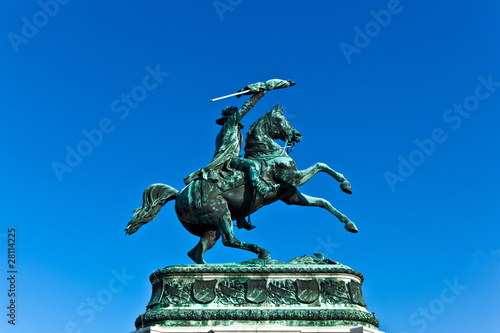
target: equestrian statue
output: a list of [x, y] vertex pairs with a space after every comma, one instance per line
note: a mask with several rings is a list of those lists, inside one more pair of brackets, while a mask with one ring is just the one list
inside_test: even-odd
[[[317, 163], [304, 170], [298, 170], [294, 161], [288, 154], [295, 144], [301, 141], [302, 136], [287, 120], [278, 104], [258, 119], [249, 129], [245, 142], [244, 157], [240, 157], [243, 140], [241, 120], [268, 91], [296, 85], [290, 80], [271, 79], [266, 82], [260, 82], [245, 86], [236, 93], [212, 100], [213, 101], [232, 96], [252, 95], [239, 109], [231, 105], [222, 110], [222, 117], [215, 122], [222, 127], [216, 139], [216, 151], [212, 160], [206, 167], [197, 170], [185, 177], [184, 181], [187, 186], [180, 192], [173, 187], [163, 184], [152, 184], [144, 190], [142, 207], [135, 210], [132, 218], [125, 230], [126, 234], [133, 234], [143, 225], [155, 219], [161, 208], [169, 201], [175, 200], [175, 209], [178, 219], [189, 232], [199, 237], [201, 241], [187, 254], [197, 264], [204, 264], [203, 255], [221, 238], [224, 245], [253, 252], [261, 259], [270, 260], [270, 253], [263, 247], [238, 240], [233, 233], [233, 221], [237, 222], [237, 227], [250, 230], [255, 227], [245, 218], [262, 207], [279, 200], [289, 205], [314, 206], [326, 209], [344, 223], [347, 231], [355, 233], [358, 231], [354, 223], [336, 209], [325, 199], [308, 196], [297, 189], [319, 172], [325, 172], [339, 182], [341, 190], [352, 195], [351, 183], [341, 174], [323, 163]], [[276, 139], [285, 141], [284, 148], [277, 144]]]

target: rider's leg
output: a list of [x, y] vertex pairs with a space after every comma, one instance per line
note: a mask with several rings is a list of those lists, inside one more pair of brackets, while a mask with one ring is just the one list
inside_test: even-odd
[[249, 178], [252, 184], [262, 196], [269, 192], [273, 190], [276, 187], [266, 185], [263, 180], [259, 177], [257, 170], [257, 165], [254, 161], [242, 158], [238, 157], [232, 161], [231, 166], [238, 170], [243, 171]]

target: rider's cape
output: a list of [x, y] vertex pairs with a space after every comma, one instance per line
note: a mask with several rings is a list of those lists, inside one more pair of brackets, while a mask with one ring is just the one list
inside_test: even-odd
[[252, 96], [237, 112], [232, 115], [227, 117], [222, 128], [216, 138], [216, 151], [212, 160], [209, 165], [201, 169], [199, 169], [184, 178], [184, 183], [187, 185], [195, 179], [199, 177], [208, 181], [217, 182], [224, 176], [220, 173], [223, 169], [232, 174], [233, 172], [229, 165], [232, 160], [239, 156], [243, 141], [243, 137], [240, 131], [240, 121], [245, 115], [264, 95], [266, 91], [262, 91]]
[[232, 170], [229, 165], [231, 160], [239, 156], [243, 141], [243, 136], [240, 131], [239, 124], [240, 119], [235, 115], [228, 117], [223, 127], [217, 136], [216, 141], [216, 151], [212, 160], [206, 167], [199, 169], [187, 176], [184, 180], [185, 184], [187, 185], [198, 177], [213, 182], [219, 181], [222, 177], [221, 173], [222, 169], [232, 172]]

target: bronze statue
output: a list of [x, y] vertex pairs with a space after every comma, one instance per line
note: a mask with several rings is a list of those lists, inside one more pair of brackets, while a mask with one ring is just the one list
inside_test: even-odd
[[270, 260], [270, 253], [261, 246], [240, 241], [234, 236], [232, 220], [238, 221], [238, 227], [252, 228], [244, 222], [244, 218], [264, 206], [280, 200], [290, 205], [315, 206], [326, 209], [338, 218], [349, 232], [358, 232], [354, 223], [336, 209], [325, 199], [312, 197], [301, 193], [297, 188], [304, 184], [319, 172], [327, 173], [340, 183], [341, 190], [348, 194], [352, 194], [351, 185], [344, 176], [323, 163], [317, 163], [304, 170], [298, 170], [293, 159], [273, 140], [278, 139], [286, 141], [285, 148], [301, 141], [301, 134], [288, 122], [278, 104], [271, 110], [258, 119], [250, 128], [247, 134], [244, 159], [238, 156], [241, 146], [240, 120], [268, 90], [293, 86], [294, 82], [275, 79], [247, 86], [234, 95], [249, 94], [254, 95], [238, 110], [234, 109], [223, 111], [224, 118], [217, 121], [224, 126], [217, 139], [217, 149], [212, 161], [207, 167], [197, 170], [185, 178], [187, 185], [181, 192], [165, 184], [152, 184], [143, 193], [143, 206], [135, 210], [134, 216], [125, 229], [126, 234], [131, 234], [156, 217], [160, 210], [168, 201], [175, 200], [175, 210], [179, 220], [190, 233], [200, 237], [200, 241], [187, 255], [198, 264], [204, 263], [203, 254], [212, 247], [221, 236], [224, 245], [254, 252], [262, 259]]
[[257, 190], [259, 194], [264, 195], [273, 189], [274, 186], [264, 185], [257, 172], [257, 166], [255, 161], [250, 160], [239, 157], [243, 141], [243, 137], [240, 131], [243, 127], [241, 120], [246, 114], [265, 94], [265, 89], [259, 86], [259, 84], [248, 85], [251, 91], [255, 93], [239, 110], [235, 107], [231, 106], [226, 107], [222, 112], [223, 117], [216, 120], [217, 124], [223, 126], [216, 138], [216, 151], [212, 160], [209, 165], [190, 174], [183, 180], [187, 186], [197, 177], [209, 181], [216, 182], [223, 178], [220, 174], [222, 168], [231, 172], [234, 169], [244, 172], [250, 179], [252, 184]]

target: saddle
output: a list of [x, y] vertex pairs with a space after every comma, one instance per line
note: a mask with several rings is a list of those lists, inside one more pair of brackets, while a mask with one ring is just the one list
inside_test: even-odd
[[[193, 180], [200, 180], [200, 187], [204, 203], [213, 197], [245, 185], [246, 184], [251, 182], [250, 178], [242, 171], [230, 167], [231, 161], [224, 163], [216, 168], [208, 171], [201, 169], [197, 176]], [[267, 164], [263, 162], [257, 170], [258, 177], [262, 177], [263, 173], [268, 169]]]

